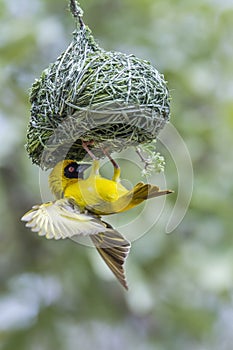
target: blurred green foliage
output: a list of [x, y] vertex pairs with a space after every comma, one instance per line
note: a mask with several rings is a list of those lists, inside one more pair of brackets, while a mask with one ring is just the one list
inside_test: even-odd
[[[41, 72], [68, 45], [74, 25], [69, 13], [66, 0], [0, 0], [0, 141], [0, 219], [0, 349], [9, 350], [109, 349], [144, 350], [231, 350], [233, 342], [233, 239], [232, 235], [233, 189], [232, 181], [233, 167], [232, 155], [233, 111], [233, 2], [229, 0], [98, 0], [80, 1], [84, 11], [84, 18], [103, 48], [134, 54], [151, 61], [168, 80], [172, 96], [171, 120], [184, 140], [190, 152], [194, 169], [194, 186], [192, 200], [185, 218], [171, 235], [164, 234], [167, 219], [175, 200], [175, 195], [167, 200], [164, 214], [157, 223], [153, 225], [153, 207], [161, 203], [155, 201], [148, 210], [143, 210], [138, 224], [131, 227], [130, 237], [152, 227], [143, 237], [134, 242], [127, 264], [130, 291], [126, 293], [105, 268], [94, 250], [75, 243], [70, 240], [54, 242], [39, 238], [24, 227], [20, 220], [21, 215], [34, 204], [42, 202], [39, 171], [27, 157], [24, 147], [26, 130], [29, 117], [28, 89]], [[167, 167], [165, 173], [168, 187], [177, 190], [177, 174], [174, 162], [165, 149]], [[133, 181], [137, 180], [131, 166], [122, 161], [123, 175]], [[121, 224], [132, 219], [136, 211], [118, 219]]]

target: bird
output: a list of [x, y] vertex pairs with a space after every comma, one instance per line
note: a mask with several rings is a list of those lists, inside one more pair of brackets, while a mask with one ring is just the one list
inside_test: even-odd
[[[120, 168], [116, 162], [110, 158], [114, 168], [114, 173], [111, 180], [100, 175], [100, 160], [94, 157], [91, 162], [80, 162], [70, 159], [66, 159], [57, 163], [53, 169], [49, 176], [49, 184], [51, 191], [55, 197], [55, 200], [33, 206], [31, 210], [24, 215], [21, 220], [26, 222], [26, 226], [39, 235], [44, 236], [49, 239], [58, 239], [73, 238], [80, 235], [90, 237], [100, 255], [121, 284], [127, 291], [128, 287], [124, 266], [130, 250], [131, 244], [126, 238], [108, 223], [102, 220], [102, 215], [107, 215], [119, 213], [129, 210], [148, 199], [174, 192], [170, 190], [160, 190], [157, 186], [140, 182], [133, 187], [130, 191], [120, 183]], [[92, 168], [88, 177], [84, 178], [84, 171], [90, 167]]]
[[161, 191], [157, 186], [140, 182], [134, 186], [132, 190], [129, 190], [120, 183], [120, 167], [115, 171], [112, 179], [111, 180], [101, 176], [99, 172], [100, 164], [99, 160], [94, 159], [92, 165], [90, 174], [85, 180], [83, 177], [83, 172], [91, 165], [88, 163], [78, 163], [73, 160], [65, 160], [58, 163], [52, 171], [49, 177], [49, 184], [51, 191], [57, 198], [63, 197], [71, 198], [78, 204], [81, 209], [85, 209], [94, 214], [99, 215], [107, 215], [120, 213], [133, 208], [147, 199], [164, 195], [171, 193], [173, 191], [167, 190]]

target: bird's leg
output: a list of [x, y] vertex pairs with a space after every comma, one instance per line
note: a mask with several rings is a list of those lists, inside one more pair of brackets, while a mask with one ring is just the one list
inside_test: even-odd
[[91, 171], [90, 176], [95, 175], [97, 175], [99, 172], [99, 160], [93, 153], [89, 148], [89, 147], [87, 146], [95, 144], [94, 143], [94, 141], [82, 141], [82, 146], [84, 149], [90, 156], [93, 159], [93, 163]]
[[119, 182], [120, 180], [120, 174], [121, 172], [120, 167], [116, 162], [111, 156], [106, 149], [102, 148], [103, 153], [107, 156], [113, 165], [114, 169], [114, 172], [112, 180], [116, 182]]
[[97, 158], [89, 148], [88, 146], [91, 145], [95, 144], [94, 143], [93, 139], [92, 141], [82, 141], [82, 146], [87, 153], [88, 153], [93, 160], [97, 160]]

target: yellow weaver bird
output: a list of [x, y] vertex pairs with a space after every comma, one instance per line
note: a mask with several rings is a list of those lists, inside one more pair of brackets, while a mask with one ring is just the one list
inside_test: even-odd
[[49, 183], [52, 193], [57, 197], [55, 201], [35, 206], [21, 218], [28, 223], [25, 225], [38, 234], [47, 238], [73, 238], [78, 235], [89, 236], [100, 254], [108, 266], [123, 286], [128, 290], [124, 268], [124, 264], [130, 249], [130, 242], [124, 238], [121, 234], [101, 219], [100, 215], [105, 215], [122, 212], [131, 209], [147, 199], [171, 193], [172, 191], [168, 190], [160, 191], [159, 187], [149, 184], [139, 183], [130, 191], [120, 183], [120, 169], [116, 163], [110, 158], [114, 166], [114, 174], [112, 180], [102, 177], [99, 173], [99, 160], [93, 159], [90, 175], [84, 180], [84, 172], [90, 165], [90, 163], [79, 163], [73, 160], [65, 160], [58, 163], [52, 171], [49, 177]]

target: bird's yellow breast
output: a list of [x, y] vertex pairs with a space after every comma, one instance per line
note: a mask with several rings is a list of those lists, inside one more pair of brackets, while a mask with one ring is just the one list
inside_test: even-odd
[[118, 198], [129, 191], [123, 186], [121, 184], [114, 181], [103, 178], [99, 176], [95, 176], [84, 180], [80, 179], [76, 182], [71, 183], [66, 186], [64, 193], [65, 197], [73, 198], [80, 207], [84, 207], [88, 205], [94, 205], [99, 203], [103, 201], [106, 202], [114, 202], [118, 200]]

